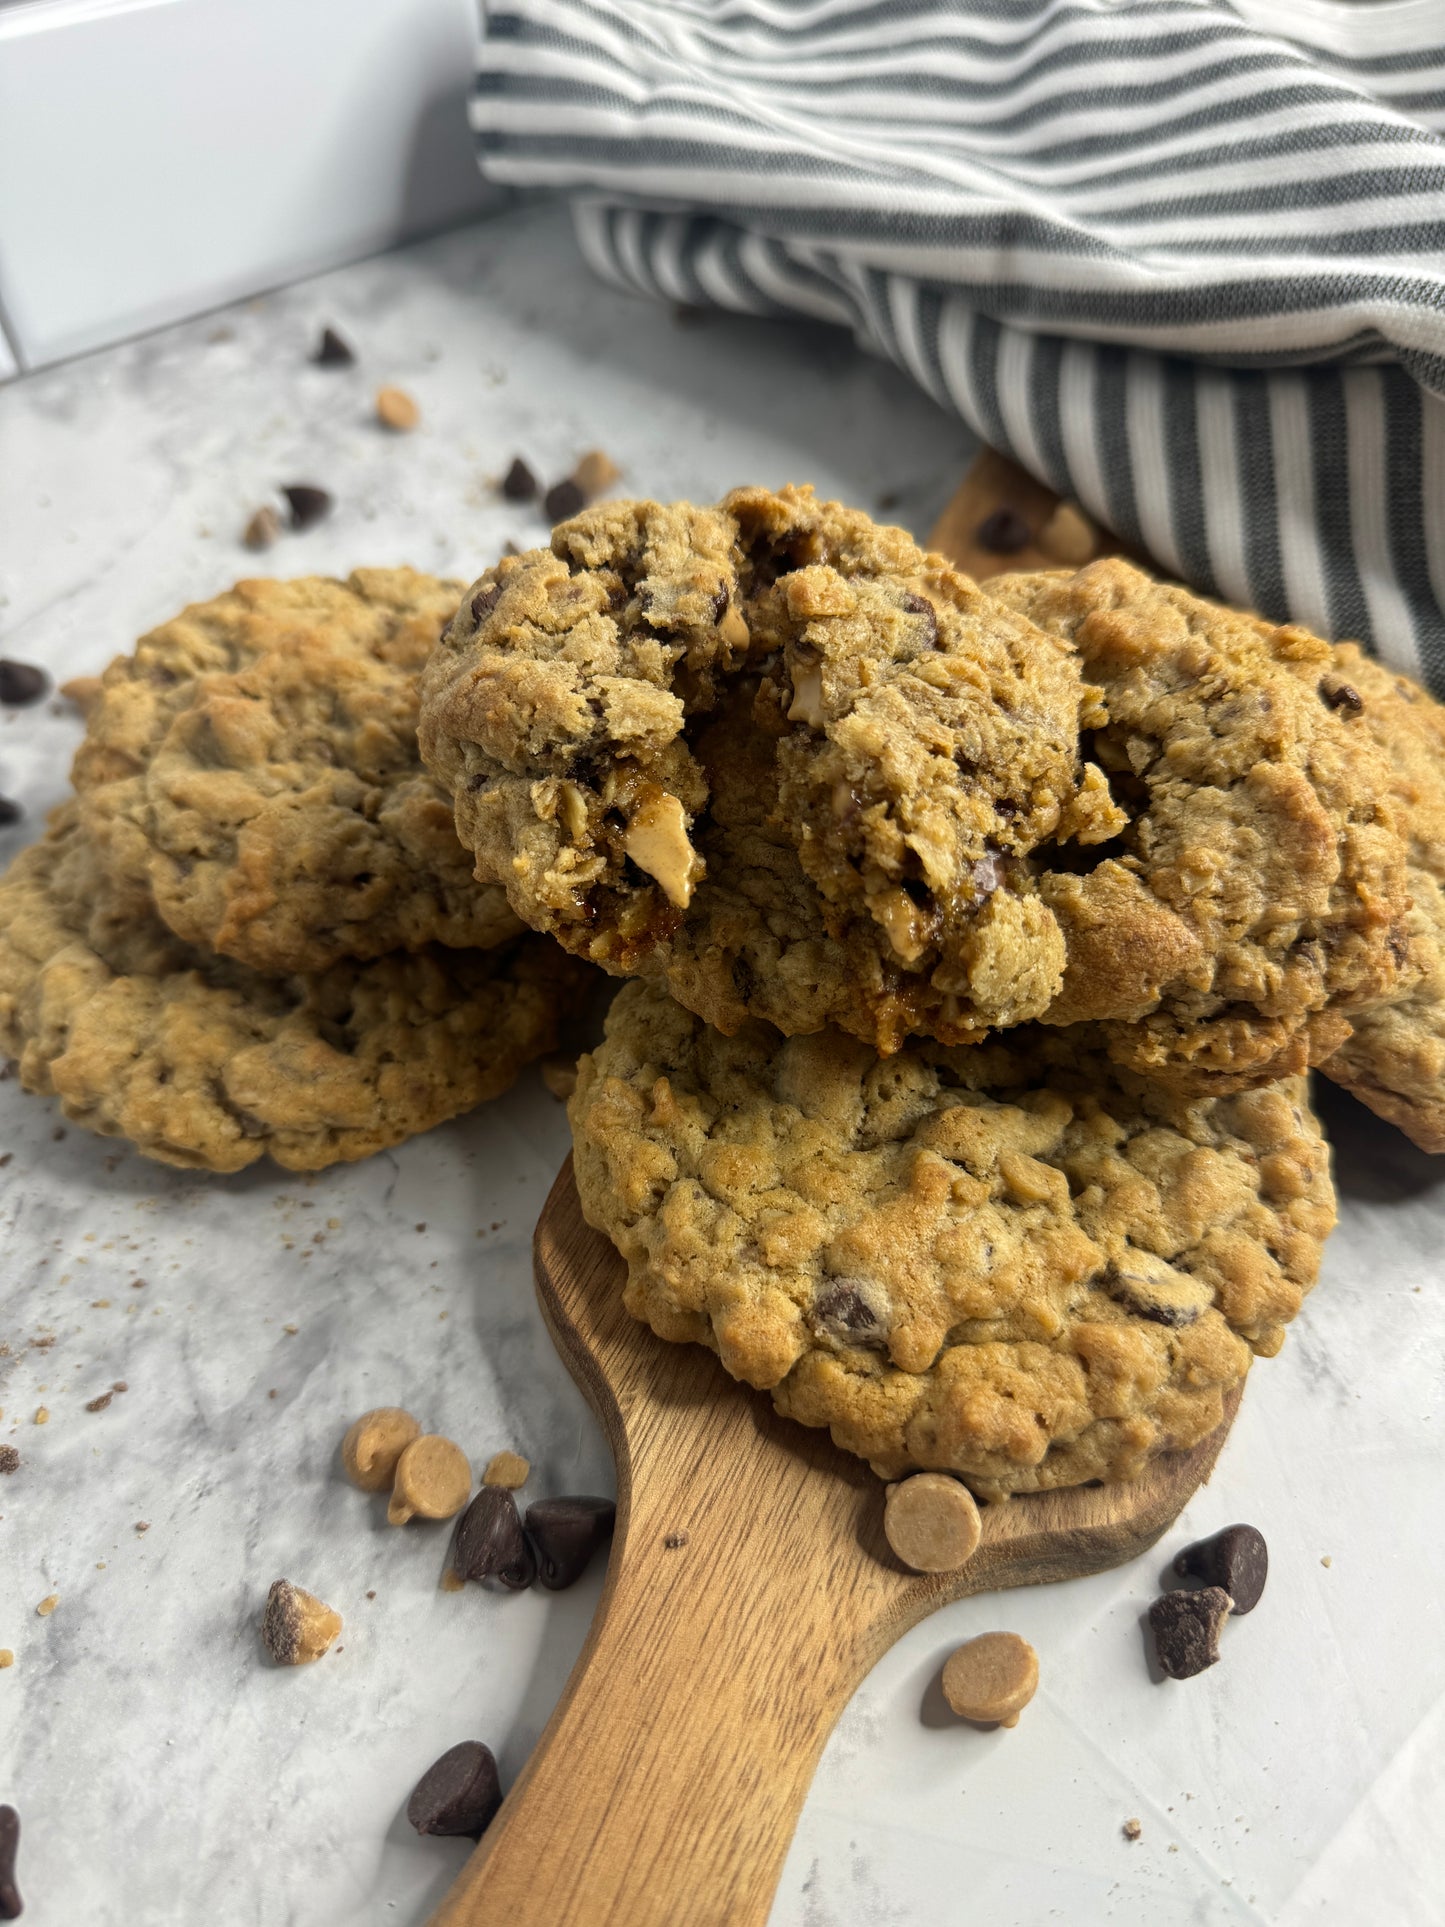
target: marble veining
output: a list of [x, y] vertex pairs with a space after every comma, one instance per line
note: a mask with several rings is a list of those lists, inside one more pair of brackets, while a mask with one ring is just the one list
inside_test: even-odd
[[[421, 1923], [464, 1856], [464, 1843], [417, 1840], [402, 1810], [419, 1771], [457, 1738], [487, 1738], [510, 1783], [546, 1718], [583, 1639], [601, 1575], [560, 1596], [439, 1592], [446, 1527], [396, 1529], [338, 1471], [344, 1424], [368, 1404], [402, 1402], [481, 1460], [508, 1445], [534, 1460], [534, 1492], [612, 1489], [607, 1450], [544, 1332], [530, 1290], [529, 1232], [567, 1143], [563, 1113], [532, 1072], [502, 1102], [373, 1161], [303, 1180], [268, 1168], [223, 1180], [171, 1173], [71, 1126], [9, 1079], [0, 1089], [0, 1230], [4, 1267], [0, 1439], [20, 1449], [22, 1468], [0, 1482], [0, 1641], [17, 1659], [0, 1677], [0, 1793], [23, 1813], [22, 1884], [36, 1925]], [[830, 1743], [783, 1879], [775, 1927], [883, 1927], [883, 1923], [1113, 1921], [1124, 1926], [1442, 1920], [1439, 1812], [1445, 1784], [1445, 1645], [1439, 1640], [1444, 1171], [1345, 1099], [1331, 1096], [1344, 1214], [1318, 1290], [1278, 1359], [1260, 1365], [1217, 1473], [1155, 1555], [1125, 1570], [1060, 1587], [960, 1603], [911, 1632], [866, 1681]], [[68, 674], [95, 670], [143, 628], [244, 573], [296, 573], [402, 561], [470, 577], [504, 544], [540, 534], [536, 512], [498, 502], [490, 483], [519, 451], [549, 480], [600, 444], [643, 492], [710, 496], [736, 481], [804, 479], [926, 531], [968, 458], [966, 433], [893, 371], [824, 331], [715, 319], [686, 323], [595, 284], [553, 209], [521, 211], [13, 384], [0, 393], [0, 650]], [[1181, 1686], [1150, 1682], [1138, 1622], [1177, 1546], [1236, 1518], [1259, 1523], [1271, 1543], [1270, 1589], [1210, 1674]], [[930, 1682], [954, 1642], [995, 1625], [1022, 1631], [1041, 1653], [1041, 1691], [1014, 1733], [983, 1734], [936, 1720]], [[28, 811], [8, 855], [62, 793], [77, 720], [61, 705], [0, 715], [0, 788]], [[283, 1573], [338, 1606], [347, 1622], [337, 1651], [295, 1674], [262, 1663], [255, 1628], [268, 1583]], [[247, 514], [275, 485], [304, 479], [336, 492], [335, 516], [257, 560], [237, 545]], [[384, 380], [408, 387], [424, 411], [416, 436], [388, 438], [370, 422], [370, 392]], [[355, 371], [321, 372], [304, 358], [323, 321], [347, 330], [363, 354]]]

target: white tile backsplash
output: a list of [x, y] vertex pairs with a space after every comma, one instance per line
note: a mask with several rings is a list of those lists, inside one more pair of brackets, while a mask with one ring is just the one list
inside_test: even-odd
[[36, 367], [384, 248], [399, 240], [483, 211], [495, 197], [477, 175], [464, 113], [476, 33], [476, 0], [32, 0], [0, 9], [0, 295], [16, 358]]

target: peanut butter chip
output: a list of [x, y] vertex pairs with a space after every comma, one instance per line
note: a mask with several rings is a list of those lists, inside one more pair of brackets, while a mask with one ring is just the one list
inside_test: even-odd
[[523, 1486], [530, 1475], [531, 1466], [526, 1458], [512, 1451], [503, 1451], [490, 1458], [482, 1477], [482, 1485], [515, 1490]]
[[12, 1649], [0, 1649], [0, 1670], [7, 1669], [14, 1665], [14, 1654]]
[[961, 1717], [975, 1722], [1011, 1726], [1017, 1723], [1018, 1715], [1034, 1695], [1038, 1680], [1037, 1653], [1021, 1636], [1006, 1632], [993, 1632], [979, 1636], [958, 1648], [945, 1663], [942, 1676], [943, 1693], [953, 1711]]
[[405, 1447], [420, 1435], [421, 1427], [413, 1416], [401, 1408], [376, 1408], [362, 1415], [347, 1431], [342, 1446], [343, 1465], [349, 1479], [363, 1491], [385, 1491], [392, 1485], [398, 1461]]
[[270, 1588], [261, 1626], [262, 1641], [274, 1660], [280, 1665], [299, 1665], [319, 1659], [330, 1647], [342, 1629], [342, 1617], [315, 1596], [283, 1579], [278, 1579]]
[[641, 806], [630, 820], [624, 839], [627, 856], [661, 885], [670, 902], [679, 909], [688, 907], [695, 884], [702, 879], [703, 866], [688, 840], [686, 814], [679, 798], [661, 790]]
[[417, 426], [420, 418], [419, 408], [411, 396], [401, 389], [393, 386], [383, 386], [377, 393], [375, 400], [376, 415], [382, 425], [395, 432], [409, 432]]
[[815, 728], [821, 727], [826, 720], [822, 700], [821, 669], [815, 666], [794, 668], [793, 677], [794, 696], [786, 716], [788, 721], [802, 721]]
[[1062, 502], [1055, 510], [1038, 535], [1038, 545], [1051, 559], [1071, 567], [1081, 567], [1095, 556], [1098, 545], [1098, 532], [1079, 507], [1071, 502]]
[[387, 1511], [388, 1522], [402, 1526], [413, 1517], [434, 1520], [450, 1519], [466, 1504], [471, 1488], [471, 1468], [465, 1455], [454, 1442], [438, 1435], [423, 1435], [410, 1441], [397, 1460], [392, 1495]]
[[920, 1572], [952, 1572], [963, 1566], [976, 1550], [981, 1536], [981, 1518], [973, 1495], [961, 1482], [943, 1473], [921, 1473], [887, 1488], [884, 1521], [885, 1534], [892, 1549], [905, 1564]]
[[36, 1608], [37, 1616], [46, 1617], [51, 1615], [59, 1604], [59, 1597], [58, 1593], [53, 1593], [40, 1601]]
[[590, 501], [603, 494], [621, 477], [622, 471], [603, 450], [590, 450], [580, 458], [574, 470], [572, 479]]

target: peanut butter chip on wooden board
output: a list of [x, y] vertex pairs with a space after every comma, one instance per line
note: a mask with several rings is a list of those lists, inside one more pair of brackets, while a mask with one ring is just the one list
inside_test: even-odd
[[962, 1718], [975, 1722], [1013, 1727], [1021, 1710], [1034, 1696], [1038, 1680], [1038, 1658], [1032, 1646], [1019, 1635], [1007, 1632], [994, 1632], [981, 1635], [959, 1647], [945, 1664], [942, 1676], [942, 1690], [952, 1710]]
[[973, 1555], [982, 1534], [978, 1505], [963, 1483], [943, 1473], [920, 1473], [887, 1488], [884, 1522], [885, 1534], [892, 1549], [905, 1564], [920, 1572], [942, 1572], [958, 1570]]

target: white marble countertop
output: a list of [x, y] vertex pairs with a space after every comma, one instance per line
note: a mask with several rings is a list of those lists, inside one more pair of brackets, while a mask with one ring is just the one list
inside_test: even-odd
[[[395, 1529], [340, 1477], [336, 1446], [357, 1410], [399, 1401], [481, 1459], [507, 1445], [532, 1457], [536, 1492], [611, 1489], [600, 1433], [548, 1343], [531, 1295], [529, 1232], [567, 1142], [563, 1114], [532, 1072], [503, 1102], [386, 1156], [306, 1181], [265, 1169], [227, 1180], [172, 1174], [62, 1121], [10, 1080], [0, 1090], [0, 1230], [4, 1243], [0, 1436], [24, 1461], [0, 1486], [0, 1642], [17, 1656], [0, 1678], [0, 1794], [22, 1812], [21, 1884], [36, 1925], [421, 1923], [463, 1858], [464, 1843], [416, 1839], [402, 1810], [419, 1771], [458, 1738], [487, 1739], [510, 1783], [547, 1716], [583, 1639], [601, 1574], [562, 1596], [439, 1592], [447, 1528]], [[773, 1911], [776, 1927], [882, 1927], [882, 1923], [1385, 1923], [1444, 1921], [1445, 1667], [1442, 1490], [1445, 1168], [1338, 1098], [1331, 1101], [1343, 1214], [1319, 1287], [1278, 1359], [1260, 1364], [1214, 1478], [1153, 1556], [1097, 1579], [954, 1605], [905, 1636], [857, 1695], [825, 1753]], [[549, 479], [601, 444], [641, 492], [710, 496], [736, 481], [805, 479], [926, 531], [967, 459], [967, 435], [893, 373], [827, 333], [710, 318], [692, 326], [598, 286], [580, 264], [555, 210], [520, 212], [0, 389], [0, 651], [69, 674], [97, 669], [145, 627], [242, 575], [405, 561], [472, 576], [502, 545], [539, 534], [536, 514], [498, 502], [487, 483], [520, 451]], [[1222, 1664], [1187, 1684], [1151, 1682], [1138, 1623], [1175, 1548], [1237, 1518], [1265, 1530], [1273, 1569], [1261, 1607], [1228, 1629]], [[939, 1660], [961, 1637], [999, 1625], [1022, 1631], [1041, 1654], [1041, 1692], [1016, 1731], [988, 1734], [920, 1717]], [[26, 806], [14, 848], [62, 793], [77, 721], [60, 707], [0, 715], [0, 789]], [[319, 1666], [290, 1673], [262, 1663], [255, 1626], [270, 1580], [285, 1573], [343, 1611], [342, 1645]], [[249, 510], [277, 483], [330, 487], [336, 514], [257, 564], [236, 542]], [[368, 419], [379, 381], [407, 386], [425, 413], [416, 436], [387, 438]], [[304, 358], [322, 322], [347, 331], [364, 355], [355, 371], [316, 371]], [[98, 1414], [85, 1404], [120, 1379], [129, 1387]]]

